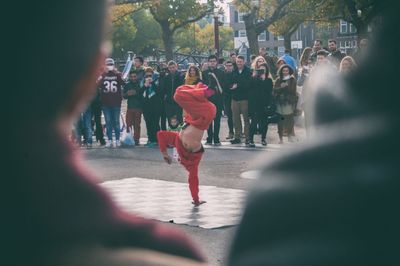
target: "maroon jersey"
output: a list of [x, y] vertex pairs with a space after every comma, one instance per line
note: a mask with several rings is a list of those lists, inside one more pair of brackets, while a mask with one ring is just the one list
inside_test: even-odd
[[107, 72], [103, 73], [100, 79], [99, 84], [100, 91], [101, 101], [102, 106], [107, 107], [120, 107], [122, 99], [122, 87], [124, 83], [120, 73], [112, 71]]

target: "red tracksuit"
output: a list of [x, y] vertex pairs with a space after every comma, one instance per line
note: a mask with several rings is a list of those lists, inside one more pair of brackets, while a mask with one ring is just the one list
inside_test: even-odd
[[[214, 104], [208, 101], [205, 95], [204, 90], [208, 87], [201, 83], [195, 85], [183, 85], [177, 88], [173, 99], [182, 107], [186, 113], [185, 118], [186, 122], [202, 130], [207, 130], [214, 118], [216, 113], [216, 108]], [[198, 166], [204, 152], [203, 148], [197, 152], [192, 152], [185, 150], [177, 132], [163, 131], [158, 131], [157, 136], [158, 142], [161, 152], [165, 152], [167, 148], [167, 144], [176, 148], [180, 158], [180, 163], [186, 168], [189, 173], [188, 184], [189, 182], [189, 187], [193, 200], [195, 203], [199, 202], [199, 198], [198, 193], [199, 193]]]

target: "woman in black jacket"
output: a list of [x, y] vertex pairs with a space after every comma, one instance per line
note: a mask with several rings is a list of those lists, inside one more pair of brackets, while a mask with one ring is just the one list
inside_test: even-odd
[[273, 85], [272, 81], [269, 77], [269, 70], [267, 64], [263, 63], [253, 72], [250, 89], [249, 96], [249, 115], [251, 119], [249, 134], [249, 147], [255, 147], [254, 140], [254, 135], [257, 129], [257, 125], [259, 126], [259, 130], [261, 134], [261, 142], [263, 146], [267, 146], [266, 137], [268, 127], [267, 120], [267, 113], [266, 111], [268, 107], [272, 102], [272, 91]]

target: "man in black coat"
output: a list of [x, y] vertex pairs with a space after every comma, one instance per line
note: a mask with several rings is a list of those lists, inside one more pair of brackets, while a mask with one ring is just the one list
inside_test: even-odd
[[235, 132], [234, 140], [230, 140], [232, 144], [237, 144], [241, 143], [242, 124], [241, 115], [243, 116], [244, 129], [244, 133], [246, 140], [246, 144], [248, 144], [249, 130], [248, 104], [248, 99], [250, 87], [251, 77], [251, 73], [249, 68], [245, 64], [245, 60], [243, 56], [239, 55], [236, 60], [237, 66], [237, 70], [234, 70], [233, 75], [233, 84], [230, 89], [232, 93], [232, 109]]
[[337, 50], [337, 45], [336, 40], [332, 39], [331, 39], [329, 40], [328, 41], [328, 45], [329, 51], [328, 58], [338, 69], [342, 59], [346, 56], [346, 54], [341, 52], [338, 48]]
[[234, 65], [232, 61], [229, 60], [225, 62], [225, 69], [224, 73], [225, 75], [225, 79], [224, 77], [225, 82], [223, 86], [223, 97], [224, 113], [226, 114], [227, 118], [228, 127], [229, 133], [227, 137], [227, 139], [233, 139], [234, 135], [233, 117], [232, 112], [231, 101], [232, 103], [232, 92], [230, 88], [231, 88], [234, 82], [233, 79], [233, 74], [235, 66]]
[[400, 265], [398, 253], [400, 234], [398, 207], [400, 200], [399, 158], [398, 139], [400, 128], [398, 105], [398, 98], [394, 96], [399, 73], [394, 64], [400, 59], [396, 41], [400, 19], [393, 4], [387, 5], [390, 1], [380, 1], [378, 5], [384, 8], [384, 13], [379, 16], [382, 20], [383, 28], [375, 38], [374, 50], [353, 76], [346, 77], [334, 84], [322, 84], [316, 87], [316, 95], [313, 106], [316, 110], [314, 125], [316, 132], [311, 143], [299, 150], [290, 152], [287, 156], [273, 161], [266, 166], [249, 197], [246, 209], [232, 246], [228, 265], [279, 265], [283, 266], [314, 265], [360, 265], [364, 266], [381, 265]]
[[208, 69], [202, 73], [203, 81], [208, 87], [216, 91], [216, 93], [208, 99], [217, 107], [216, 115], [213, 122], [210, 125], [207, 131], [207, 136], [206, 145], [212, 145], [214, 140], [214, 146], [220, 146], [221, 144], [219, 136], [220, 128], [220, 124], [223, 106], [222, 87], [225, 83], [224, 79], [225, 77], [224, 72], [217, 68], [218, 60], [215, 55], [210, 55], [208, 58]]
[[171, 117], [175, 117], [178, 119], [179, 123], [183, 123], [182, 114], [182, 108], [174, 101], [173, 97], [177, 88], [183, 84], [184, 80], [184, 76], [178, 71], [178, 67], [177, 63], [173, 61], [168, 61], [168, 71], [162, 81], [161, 86], [161, 92], [162, 92], [166, 115], [169, 125]]

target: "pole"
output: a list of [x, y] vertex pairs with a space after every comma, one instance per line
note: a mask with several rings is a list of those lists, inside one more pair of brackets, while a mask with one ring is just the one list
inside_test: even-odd
[[214, 18], [214, 35], [215, 51], [216, 51], [215, 55], [219, 58], [219, 22], [218, 15], [215, 15]]
[[193, 52], [195, 52], [196, 48], [196, 36], [195, 25], [195, 21], [193, 24], [194, 31], [193, 29], [194, 39], [194, 43]]

